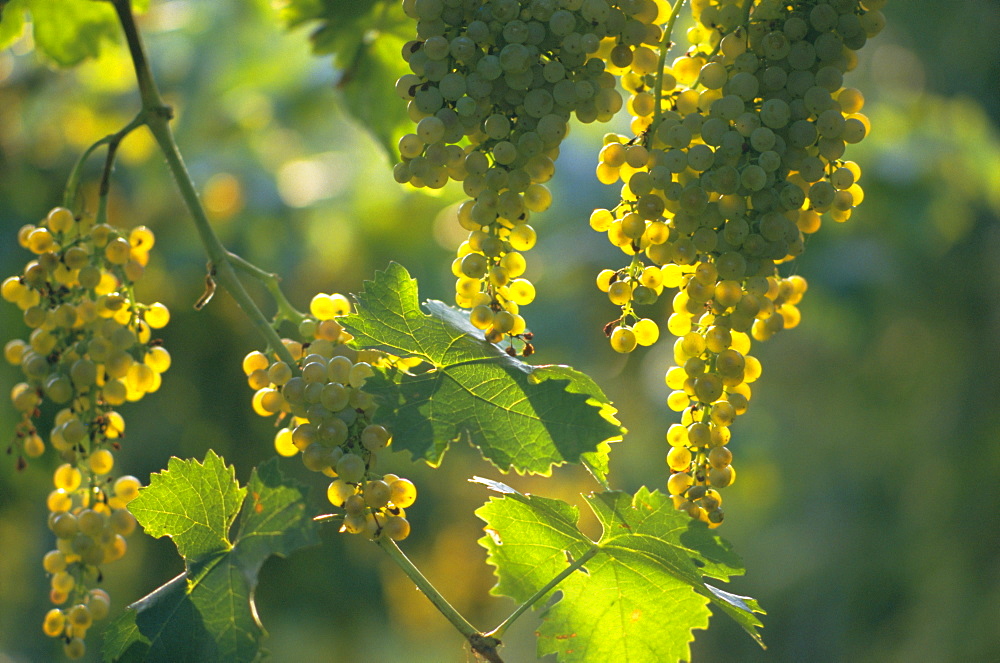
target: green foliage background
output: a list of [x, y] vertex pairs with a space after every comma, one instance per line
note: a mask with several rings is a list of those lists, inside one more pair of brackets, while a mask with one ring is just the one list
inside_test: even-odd
[[[802, 326], [761, 347], [764, 371], [749, 414], [733, 432], [739, 481], [725, 496], [729, 518], [722, 532], [744, 559], [748, 573], [726, 589], [756, 597], [767, 610], [764, 652], [723, 617], [693, 644], [696, 661], [1000, 661], [997, 608], [1000, 603], [1000, 412], [993, 403], [1000, 390], [1000, 224], [1000, 102], [995, 83], [1000, 73], [1000, 8], [987, 0], [948, 4], [896, 0], [885, 8], [890, 27], [862, 52], [860, 68], [847, 80], [865, 91], [875, 132], [850, 154], [864, 169], [865, 202], [848, 224], [826, 223], [795, 268], [810, 280]], [[269, 1], [161, 0], [141, 21], [157, 76], [177, 111], [177, 138], [226, 244], [259, 265], [281, 273], [295, 302], [304, 306], [315, 291], [352, 291], [395, 258], [417, 278], [424, 297], [449, 299], [453, 283], [448, 266], [458, 227], [443, 209], [461, 196], [453, 187], [434, 197], [396, 186], [380, 142], [345, 115], [331, 58], [310, 55], [307, 25], [285, 34]], [[168, 303], [175, 317], [162, 335], [175, 360], [160, 392], [124, 409], [128, 436], [117, 468], [146, 479], [172, 456], [203, 458], [209, 445], [232, 463], [244, 484], [252, 467], [272, 456], [270, 425], [252, 415], [238, 361], [260, 341], [224, 294], [199, 314], [190, 307], [201, 293], [205, 258], [151, 139], [139, 133], [125, 141], [113, 186], [112, 218], [121, 224], [150, 224], [159, 239], [140, 295]], [[540, 299], [528, 310], [542, 362], [569, 363], [593, 376], [615, 402], [630, 433], [612, 452], [612, 481], [618, 488], [663, 487], [667, 347], [614, 357], [599, 330], [613, 310], [592, 284], [597, 270], [621, 260], [610, 245], [586, 226], [589, 210], [616, 196], [592, 176], [602, 128], [575, 126], [553, 183], [556, 206], [539, 220], [540, 244], [528, 257]], [[263, 566], [257, 603], [274, 661], [465, 661], [453, 630], [374, 547], [324, 530], [324, 544]], [[27, 259], [13, 235], [58, 202], [69, 168], [85, 146], [128, 121], [138, 106], [128, 61], [119, 50], [71, 71], [49, 70], [25, 37], [0, 57], [0, 274], [14, 274]], [[576, 494], [598, 488], [581, 468], [555, 470], [556, 482], [500, 475], [471, 450], [458, 444], [435, 473], [397, 453], [387, 464], [416, 481], [422, 493], [411, 513], [415, 533], [404, 545], [433, 581], [477, 625], [497, 623], [512, 603], [486, 595], [493, 578], [477, 540], [482, 524], [473, 513], [489, 496], [466, 480], [475, 474], [505, 481], [519, 490], [584, 503]], [[58, 646], [40, 633], [49, 590], [39, 559], [51, 545], [43, 505], [53, 462], [49, 457], [18, 476], [11, 460], [0, 460], [0, 661], [50, 661]], [[134, 536], [127, 557], [108, 568], [107, 587], [118, 610], [183, 570], [170, 541]], [[527, 617], [506, 636], [509, 661], [533, 660], [535, 623]], [[0, 338], [24, 333], [14, 306], [0, 308]], [[315, 477], [285, 460], [281, 469], [321, 488]], [[12, 430], [13, 409], [0, 403], [0, 431]], [[4, 364], [0, 384], [13, 385], [18, 374]], [[596, 522], [583, 520], [584, 533], [594, 534]]]

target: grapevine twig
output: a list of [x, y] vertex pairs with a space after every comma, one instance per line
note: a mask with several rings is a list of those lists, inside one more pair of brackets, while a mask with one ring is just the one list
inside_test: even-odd
[[275, 322], [286, 320], [298, 325], [306, 316], [297, 310], [287, 299], [280, 287], [281, 276], [262, 269], [235, 253], [229, 252], [229, 257], [234, 268], [251, 276], [261, 282], [273, 297], [277, 306], [277, 311], [274, 318]]
[[231, 254], [222, 244], [211, 227], [193, 182], [180, 154], [169, 125], [172, 114], [171, 109], [165, 105], [160, 95], [147, 60], [141, 38], [136, 25], [129, 0], [111, 0], [126, 37], [137, 78], [146, 123], [165, 157], [173, 178], [188, 209], [214, 269], [215, 278], [232, 296], [270, 346], [282, 360], [295, 370], [296, 363], [276, 332], [245, 289], [235, 272]]
[[74, 211], [79, 197], [84, 165], [89, 158], [100, 146], [107, 145], [109, 151], [101, 184], [101, 192], [103, 196], [107, 191], [107, 183], [117, 147], [124, 138], [133, 131], [146, 123], [146, 113], [144, 109], [138, 113], [126, 126], [116, 133], [105, 136], [88, 147], [77, 161], [70, 173], [64, 193], [63, 206]]
[[378, 539], [377, 543], [426, 596], [441, 613], [469, 642], [474, 652], [491, 663], [503, 663], [496, 650], [501, 641], [493, 634], [483, 634], [470, 623], [456, 610], [421, 572], [392, 539], [384, 536]]
[[667, 21], [665, 25], [662, 39], [660, 45], [660, 56], [655, 81], [654, 100], [655, 100], [653, 120], [650, 126], [655, 126], [662, 113], [663, 73], [666, 63], [666, 57], [673, 44], [672, 39], [672, 31], [676, 20], [686, 0], [675, 0]]

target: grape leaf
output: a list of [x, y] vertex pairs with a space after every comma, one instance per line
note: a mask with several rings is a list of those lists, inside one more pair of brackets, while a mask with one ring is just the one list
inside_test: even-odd
[[0, 1], [0, 49], [5, 49], [20, 37], [23, 31], [24, 25], [24, 0], [12, 0], [9, 2]]
[[[172, 458], [164, 472], [152, 475], [150, 484], [128, 506], [149, 535], [171, 537], [185, 561], [185, 572], [133, 604], [109, 626], [105, 636], [104, 661], [251, 661], [256, 658], [264, 631], [256, 616], [252, 598], [260, 568], [269, 555], [285, 555], [319, 540], [305, 501], [305, 489], [283, 478], [274, 458], [255, 469], [246, 488], [238, 486], [233, 469], [211, 450], [203, 462]], [[229, 533], [237, 517], [234, 537]]]
[[405, 104], [394, 92], [396, 79], [410, 71], [401, 56], [402, 45], [414, 37], [415, 28], [397, 0], [288, 0], [281, 9], [281, 16], [287, 27], [292, 28], [308, 23], [319, 23], [310, 36], [315, 54], [333, 54], [335, 66], [342, 72], [337, 87], [341, 94], [344, 107], [379, 140], [390, 159], [396, 159], [398, 139], [412, 127]]
[[[97, 57], [105, 44], [118, 42], [120, 33], [114, 9], [109, 2], [99, 2], [92, 0], [12, 0], [6, 3], [0, 2], [0, 49], [5, 48], [22, 34], [25, 11], [30, 12], [35, 47], [38, 51], [56, 64], [65, 67], [73, 66], [90, 57]], [[149, 0], [133, 0], [132, 7], [138, 11], [146, 10]]]
[[607, 441], [620, 438], [624, 431], [614, 417], [615, 410], [591, 378], [566, 366], [531, 366], [507, 355], [496, 346], [485, 341], [482, 331], [472, 326], [464, 314], [436, 300], [423, 304], [430, 316], [419, 310], [417, 285], [403, 267], [393, 262], [357, 295], [357, 313], [337, 319], [354, 335], [357, 344], [420, 358], [430, 367], [422, 373], [387, 369], [368, 381], [365, 388], [380, 400], [375, 418], [393, 430], [393, 448], [406, 450], [434, 465], [439, 464], [450, 443], [465, 438], [499, 469], [548, 475], [552, 466], [568, 462], [584, 462], [602, 483], [606, 473]]
[[642, 488], [633, 496], [616, 490], [587, 495], [587, 502], [603, 526], [603, 535], [595, 543], [577, 529], [577, 509], [557, 500], [521, 494], [502, 484], [475, 479], [504, 494], [493, 498], [475, 513], [484, 521], [487, 535], [480, 540], [499, 581], [492, 591], [523, 603], [580, 556], [593, 549], [593, 557], [554, 588], [563, 595], [543, 612], [543, 623], [538, 632], [538, 656], [555, 654], [561, 662], [588, 663], [690, 660], [691, 629], [707, 627], [712, 603], [736, 620], [763, 647], [757, 628], [762, 625], [753, 613], [764, 613], [753, 599], [737, 596], [706, 584], [705, 577], [725, 581], [744, 572], [741, 562], [728, 545], [704, 525], [675, 510], [669, 496]]

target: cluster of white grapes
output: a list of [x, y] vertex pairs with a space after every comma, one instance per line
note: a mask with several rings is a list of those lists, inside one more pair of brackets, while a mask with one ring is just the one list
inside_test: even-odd
[[308, 343], [283, 338], [283, 344], [296, 364], [290, 365], [273, 353], [252, 351], [243, 359], [243, 368], [253, 392], [252, 407], [257, 414], [267, 417], [276, 415], [287, 424], [278, 430], [274, 442], [276, 451], [283, 456], [301, 455], [302, 462], [309, 469], [333, 478], [327, 490], [328, 501], [344, 510], [342, 531], [365, 534], [373, 539], [383, 535], [395, 540], [406, 539], [411, 529], [404, 512], [416, 500], [416, 488], [412, 482], [393, 474], [376, 473], [377, 453], [391, 444], [390, 432], [371, 421], [377, 405], [372, 395], [364, 390], [365, 382], [374, 375], [372, 362], [385, 361], [379, 353], [355, 350], [345, 345], [352, 338], [335, 319], [350, 312], [350, 303], [344, 295], [320, 293], [311, 300], [310, 316], [300, 324], [299, 331]]
[[605, 330], [615, 351], [626, 353], [659, 339], [659, 324], [637, 314], [634, 307], [654, 303], [666, 288], [677, 288], [666, 329], [675, 336], [674, 365], [666, 374], [669, 408], [682, 413], [682, 421], [668, 430], [669, 489], [678, 508], [715, 526], [723, 520], [719, 490], [734, 482], [729, 426], [747, 409], [751, 383], [761, 374], [760, 363], [749, 354], [752, 340], [762, 341], [800, 322], [799, 303], [808, 286], [801, 276], [781, 277], [777, 267], [802, 253], [806, 237], [819, 229], [823, 213], [844, 222], [863, 198], [858, 165], [844, 159], [846, 146], [861, 141], [870, 129], [860, 91], [843, 85], [843, 75], [857, 64], [856, 51], [883, 28], [882, 0], [823, 0], [781, 1], [695, 0], [691, 6], [696, 25], [687, 32], [690, 49], [664, 68], [648, 72], [622, 60], [619, 66], [635, 136], [608, 135], [599, 156], [598, 179], [607, 185], [622, 180], [621, 201], [614, 209], [595, 209], [589, 224], [632, 259], [627, 267], [601, 271], [596, 284], [622, 312]]
[[[75, 215], [68, 208], [56, 207], [40, 223], [25, 225], [18, 233], [19, 244], [34, 255], [21, 274], [7, 278], [0, 286], [0, 296], [22, 309], [24, 323], [32, 330], [26, 339], [12, 339], [3, 347], [6, 361], [21, 368], [24, 380], [13, 387], [10, 398], [20, 417], [11, 451], [18, 452], [19, 467], [53, 447], [63, 461], [54, 472], [54, 489], [48, 497], [49, 527], [56, 537], [56, 548], [45, 555], [43, 566], [51, 576], [51, 602], [57, 606], [46, 615], [42, 629], [48, 636], [63, 638], [68, 658], [79, 658], [86, 653], [85, 636], [92, 622], [108, 614], [109, 596], [95, 585], [102, 579], [101, 567], [124, 556], [127, 547], [125, 537], [137, 528], [135, 519], [124, 506], [136, 495], [141, 483], [131, 475], [113, 479], [114, 455], [124, 437], [125, 421], [115, 408], [157, 390], [171, 362], [170, 354], [151, 334], [169, 322], [169, 310], [161, 304], [144, 305], [135, 299], [135, 284], [143, 275], [154, 240], [153, 232], [142, 226], [125, 231]], [[35, 425], [46, 400], [60, 407], [46, 441]]]
[[416, 129], [398, 142], [402, 160], [394, 169], [395, 179], [421, 187], [441, 188], [450, 180], [461, 181], [468, 198], [458, 209], [458, 221], [469, 233], [452, 265], [458, 306], [470, 309], [470, 320], [492, 342], [509, 341], [508, 352], [515, 354], [513, 339], [517, 338], [523, 355], [533, 351], [520, 309], [535, 299], [535, 287], [523, 276], [527, 265], [522, 253], [534, 247], [537, 233], [529, 223], [531, 213], [543, 212], [552, 202], [546, 182], [552, 177], [561, 142], [567, 136], [571, 115], [584, 122], [609, 121], [624, 105], [614, 75], [608, 71], [608, 58], [643, 60], [653, 70], [648, 56], [663, 34], [657, 23], [666, 5], [652, 0], [403, 0], [404, 11], [417, 21], [417, 38], [403, 46], [403, 56], [412, 72], [398, 79], [395, 90], [405, 100]]

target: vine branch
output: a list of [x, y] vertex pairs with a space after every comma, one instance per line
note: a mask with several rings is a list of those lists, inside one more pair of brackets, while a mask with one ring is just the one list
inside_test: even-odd
[[195, 225], [202, 243], [208, 255], [215, 280], [227, 290], [270, 346], [282, 360], [295, 370], [296, 363], [276, 332], [250, 296], [237, 276], [233, 264], [233, 254], [226, 250], [212, 229], [193, 182], [174, 139], [169, 123], [172, 118], [172, 109], [164, 104], [152, 74], [139, 31], [136, 24], [129, 0], [111, 0], [126, 38], [136, 75], [145, 121], [165, 157], [174, 180]]
[[71, 210], [75, 209], [79, 195], [84, 166], [89, 157], [99, 148], [104, 145], [108, 145], [108, 155], [101, 181], [100, 190], [100, 195], [104, 196], [107, 194], [110, 181], [110, 172], [113, 166], [115, 155], [120, 142], [133, 131], [146, 123], [146, 113], [143, 109], [124, 127], [120, 131], [103, 137], [88, 147], [76, 162], [67, 181], [63, 199], [63, 206]]
[[501, 641], [492, 634], [483, 634], [462, 616], [420, 571], [392, 539], [384, 536], [378, 539], [377, 543], [426, 596], [439, 611], [469, 642], [474, 652], [491, 663], [504, 663], [496, 651]]
[[237, 254], [228, 252], [229, 259], [236, 270], [247, 274], [261, 282], [273, 297], [277, 306], [275, 320], [288, 320], [297, 325], [306, 317], [289, 302], [280, 287], [281, 277], [274, 273], [268, 272], [253, 264]]

